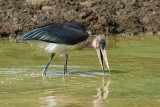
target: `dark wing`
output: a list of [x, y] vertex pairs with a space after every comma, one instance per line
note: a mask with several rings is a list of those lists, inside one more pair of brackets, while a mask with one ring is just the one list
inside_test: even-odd
[[21, 41], [32, 40], [39, 40], [47, 42], [63, 44], [69, 44], [73, 45], [83, 41], [87, 39], [89, 35], [88, 34], [85, 27], [82, 24], [75, 22], [71, 23], [50, 23], [46, 24], [39, 28], [33, 30], [21, 36], [19, 40]]

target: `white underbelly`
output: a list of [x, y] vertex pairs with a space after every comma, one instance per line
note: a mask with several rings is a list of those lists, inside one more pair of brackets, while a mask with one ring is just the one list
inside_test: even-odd
[[73, 45], [59, 44], [55, 43], [51, 43], [35, 40], [30, 40], [26, 42], [28, 42], [28, 43], [36, 45], [41, 48], [43, 48], [46, 52], [51, 53], [66, 53], [73, 50], [79, 50], [85, 47], [88, 41], [89, 40], [86, 40], [77, 44]]

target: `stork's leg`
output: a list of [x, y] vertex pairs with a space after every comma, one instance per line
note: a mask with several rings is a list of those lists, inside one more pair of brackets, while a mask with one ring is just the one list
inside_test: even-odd
[[51, 62], [53, 57], [54, 57], [55, 53], [52, 53], [50, 58], [44, 70], [43, 71], [42, 75], [46, 75], [46, 72], [50, 63]]
[[65, 54], [65, 58], [64, 69], [64, 73], [63, 71], [64, 74], [67, 73], [67, 63], [68, 57], [68, 53]]

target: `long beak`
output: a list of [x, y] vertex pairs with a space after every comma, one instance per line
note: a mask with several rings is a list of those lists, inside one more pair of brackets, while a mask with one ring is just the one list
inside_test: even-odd
[[104, 69], [103, 62], [103, 58], [102, 53], [100, 49], [96, 49], [99, 61], [104, 74], [105, 74]]
[[104, 73], [105, 73], [104, 70], [103, 62], [103, 58], [104, 58], [106, 65], [109, 71], [110, 74], [110, 70], [107, 56], [105, 48], [104, 49], [100, 48], [101, 49], [97, 49], [97, 53], [101, 67]]

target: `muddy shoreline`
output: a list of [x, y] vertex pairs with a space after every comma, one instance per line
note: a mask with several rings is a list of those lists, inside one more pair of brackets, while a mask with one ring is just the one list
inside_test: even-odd
[[103, 34], [107, 35], [118, 34], [125, 35], [129, 35], [150, 34], [148, 35], [156, 34], [160, 34], [160, 1], [158, 0], [101, 0], [76, 0], [78, 1], [70, 0], [50, 0], [39, 3], [33, 2], [27, 2], [24, 0], [0, 0], [0, 37], [10, 37], [8, 36], [16, 37], [21, 35], [30, 30], [38, 27], [48, 22], [66, 22], [77, 21], [85, 25], [89, 29], [91, 30], [92, 34]]

